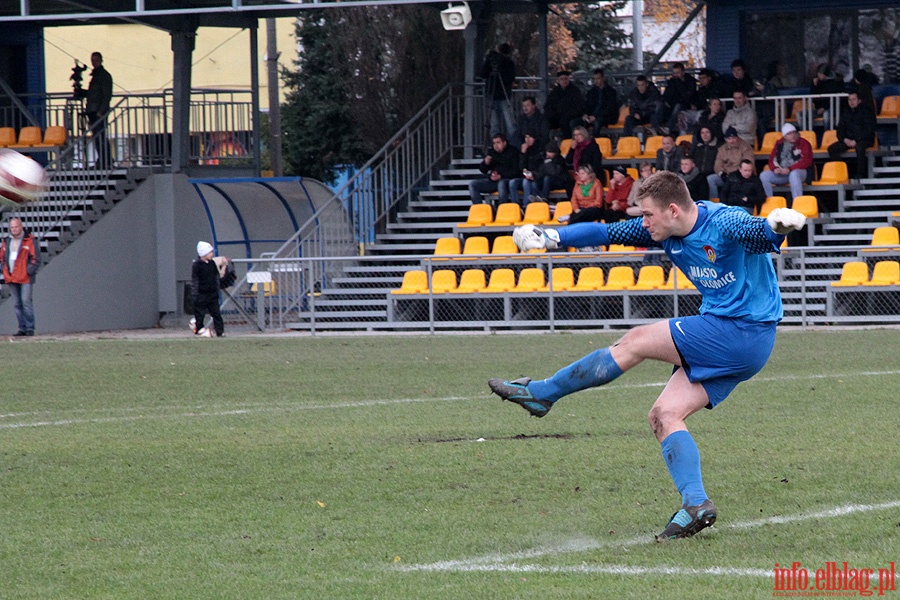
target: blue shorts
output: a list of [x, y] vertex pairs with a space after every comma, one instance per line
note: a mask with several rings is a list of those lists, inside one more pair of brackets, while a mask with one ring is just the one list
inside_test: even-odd
[[776, 322], [760, 323], [709, 315], [694, 316], [673, 318], [669, 320], [669, 328], [689, 381], [702, 384], [707, 393], [709, 401], [707, 408], [713, 408], [730, 394], [737, 384], [750, 378], [764, 367], [774, 347]]

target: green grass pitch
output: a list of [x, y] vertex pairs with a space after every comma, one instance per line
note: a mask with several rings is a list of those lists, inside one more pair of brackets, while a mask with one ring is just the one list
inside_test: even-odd
[[614, 342], [616, 333], [507, 335], [55, 341], [6, 342], [0, 348], [3, 371], [0, 431], [0, 597], [17, 599], [528, 598], [771, 598], [774, 590], [774, 565], [801, 564], [811, 578], [830, 561], [859, 568], [884, 569], [900, 557], [900, 446], [897, 442], [900, 336], [896, 330], [782, 331], [767, 367], [713, 411], [702, 411], [687, 422], [701, 450], [706, 488], [719, 508], [719, 523], [694, 538], [661, 545], [651, 541], [680, 503], [645, 417], [671, 370], [662, 363], [644, 363], [610, 385], [565, 398], [545, 419], [530, 419], [522, 409], [488, 394], [489, 377], [547, 376], [585, 353]]

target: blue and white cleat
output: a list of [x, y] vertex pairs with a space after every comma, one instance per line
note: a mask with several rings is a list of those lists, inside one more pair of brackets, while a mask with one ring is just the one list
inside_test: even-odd
[[684, 506], [673, 515], [663, 532], [656, 536], [656, 542], [662, 542], [672, 539], [679, 539], [691, 537], [703, 529], [713, 525], [717, 517], [717, 511], [711, 500], [705, 499], [700, 505], [690, 506]]
[[488, 383], [492, 391], [503, 399], [517, 404], [521, 406], [533, 416], [540, 418], [547, 414], [552, 407], [553, 402], [536, 398], [532, 395], [527, 386], [532, 380], [528, 376], [511, 381], [497, 379], [490, 379]]

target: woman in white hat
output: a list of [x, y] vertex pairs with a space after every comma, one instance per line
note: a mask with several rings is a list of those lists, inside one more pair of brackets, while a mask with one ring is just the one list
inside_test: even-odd
[[215, 333], [218, 338], [224, 336], [224, 323], [219, 310], [219, 299], [220, 279], [219, 270], [213, 259], [214, 247], [204, 240], [197, 243], [197, 251], [198, 257], [192, 262], [192, 272], [191, 287], [194, 317], [194, 333], [199, 334], [204, 330], [203, 324], [207, 312], [212, 317]]

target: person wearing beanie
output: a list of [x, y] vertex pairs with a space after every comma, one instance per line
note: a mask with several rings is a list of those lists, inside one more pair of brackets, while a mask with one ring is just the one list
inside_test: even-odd
[[792, 199], [803, 194], [803, 184], [814, 177], [813, 152], [811, 145], [807, 140], [801, 137], [795, 126], [790, 123], [785, 123], [781, 129], [783, 137], [777, 141], [769, 156], [769, 170], [762, 173], [760, 177], [766, 197], [774, 195], [773, 185], [790, 184]]
[[628, 200], [635, 182], [633, 178], [629, 175], [626, 167], [619, 165], [613, 169], [609, 186], [609, 190], [606, 197], [607, 210], [604, 216], [606, 223], [627, 219]]
[[195, 335], [199, 335], [204, 328], [203, 324], [207, 313], [212, 317], [214, 329], [217, 337], [224, 337], [224, 322], [220, 314], [219, 305], [220, 274], [219, 269], [213, 259], [214, 247], [204, 240], [197, 243], [197, 258], [192, 262], [191, 281], [191, 286], [194, 320], [193, 330]]

